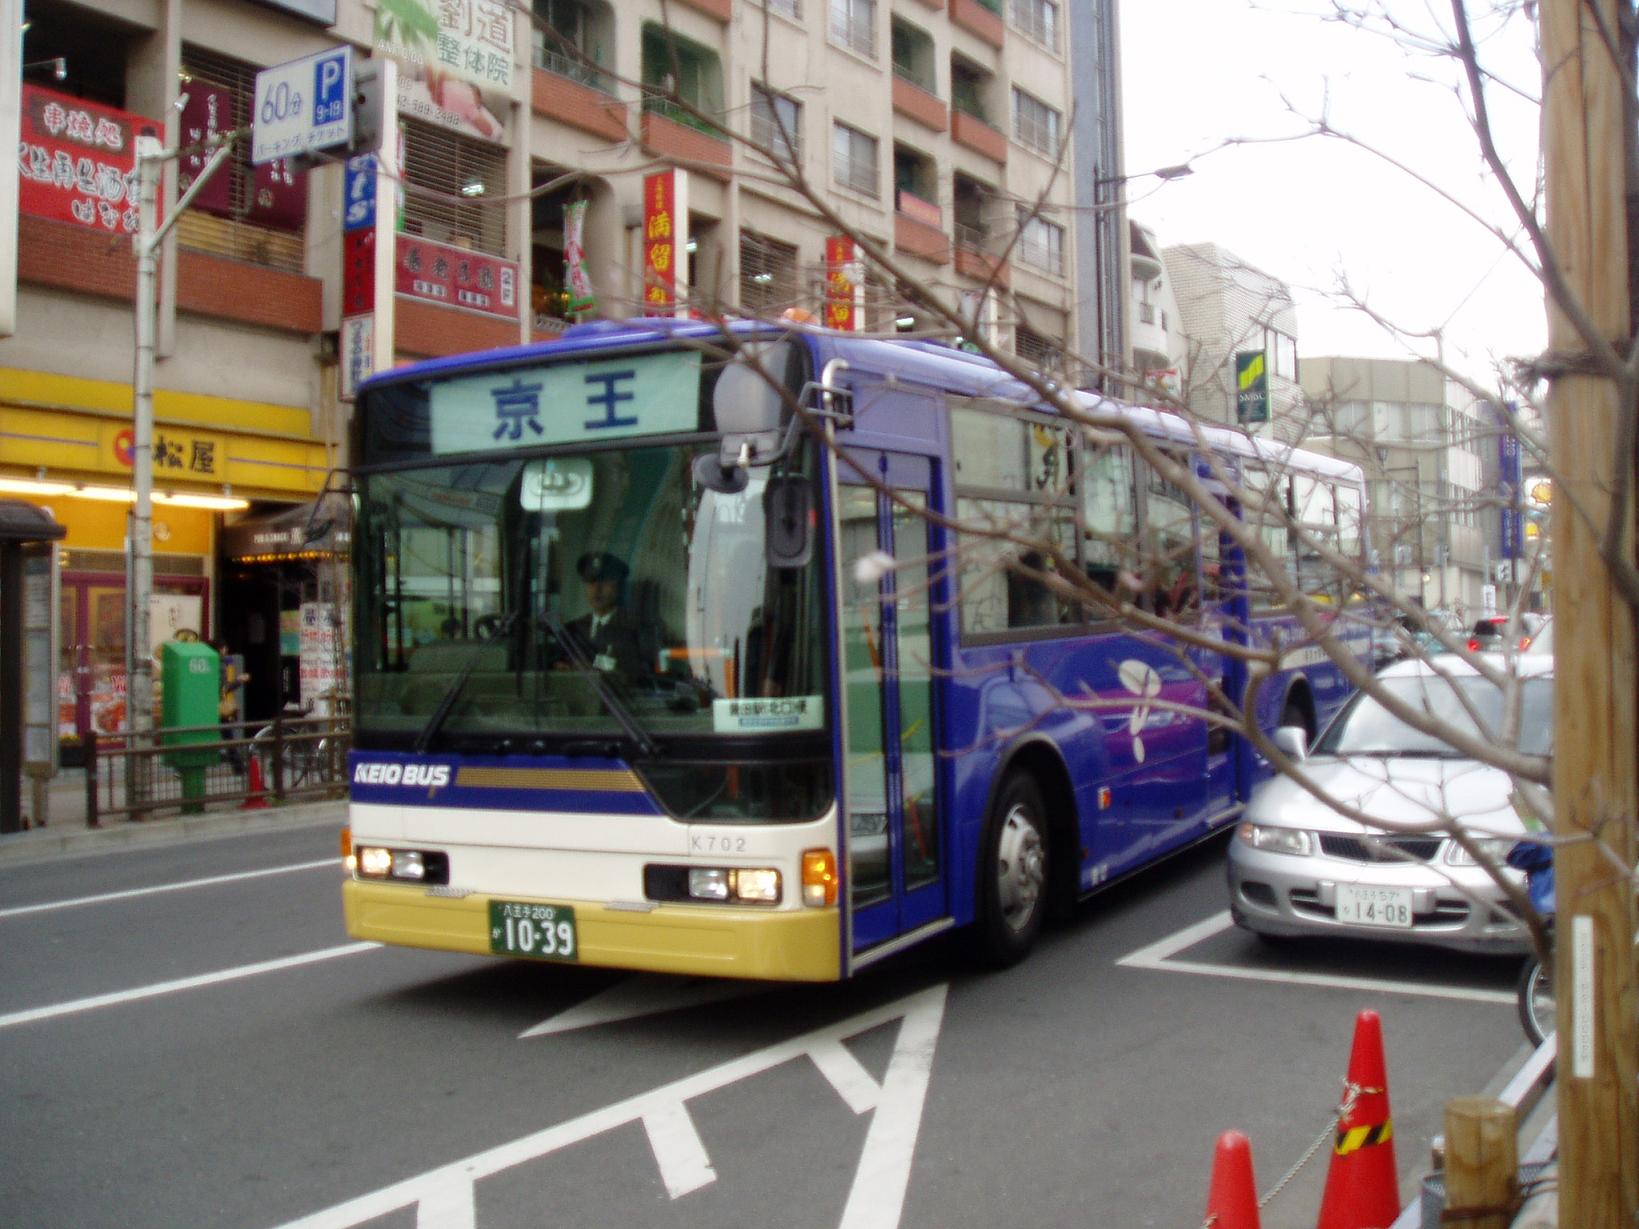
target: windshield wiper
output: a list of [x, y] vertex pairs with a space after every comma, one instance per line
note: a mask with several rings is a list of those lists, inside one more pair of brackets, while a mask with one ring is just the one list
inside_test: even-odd
[[556, 640], [577, 669], [588, 675], [604, 706], [615, 718], [630, 741], [645, 757], [654, 758], [660, 754], [660, 748], [604, 677], [601, 671], [587, 658], [583, 646], [565, 627], [554, 611], [548, 608], [541, 611], [541, 617]]
[[508, 633], [516, 620], [516, 612], [508, 612], [487, 636], [475, 642], [456, 676], [452, 681], [417, 737], [414, 748], [417, 754], [426, 752], [439, 731], [447, 720], [481, 658], [481, 650]]

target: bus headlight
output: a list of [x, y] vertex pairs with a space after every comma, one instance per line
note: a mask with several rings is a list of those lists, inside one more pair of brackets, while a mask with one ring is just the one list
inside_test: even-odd
[[357, 874], [364, 878], [389, 879], [419, 883], [448, 884], [448, 856], [440, 851], [401, 850], [372, 846], [357, 846], [354, 853]]
[[781, 873], [775, 868], [714, 868], [690, 867], [688, 873], [688, 890], [690, 898], [702, 900], [749, 903], [778, 903], [781, 897]]

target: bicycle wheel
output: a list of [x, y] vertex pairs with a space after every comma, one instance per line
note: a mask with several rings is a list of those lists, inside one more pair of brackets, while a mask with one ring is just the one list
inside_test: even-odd
[[1551, 976], [1538, 959], [1532, 956], [1522, 969], [1517, 986], [1517, 1003], [1519, 1018], [1526, 1034], [1533, 1045], [1539, 1045], [1556, 1029], [1556, 1003]]

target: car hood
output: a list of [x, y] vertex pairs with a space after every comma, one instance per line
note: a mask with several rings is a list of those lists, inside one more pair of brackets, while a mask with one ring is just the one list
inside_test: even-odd
[[[1386, 826], [1438, 824], [1443, 829], [1453, 821], [1478, 835], [1523, 836], [1526, 830], [1510, 800], [1513, 789], [1511, 777], [1497, 769], [1464, 759], [1348, 757], [1313, 757], [1302, 762], [1301, 771], [1320, 788], [1321, 794], [1366, 813]], [[1258, 786], [1248, 805], [1246, 818], [1258, 823], [1350, 834], [1371, 829], [1338, 813], [1313, 793], [1289, 778], [1277, 777]]]

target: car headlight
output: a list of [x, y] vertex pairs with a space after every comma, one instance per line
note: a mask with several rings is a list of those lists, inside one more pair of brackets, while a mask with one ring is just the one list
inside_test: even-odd
[[1237, 838], [1252, 849], [1301, 856], [1308, 856], [1312, 851], [1311, 835], [1304, 830], [1258, 824], [1251, 822], [1242, 822], [1237, 829]]
[[[1473, 842], [1494, 863], [1503, 863], [1516, 842], [1513, 838], [1484, 838]], [[1450, 864], [1460, 866], [1475, 866], [1478, 862], [1460, 845], [1451, 840], [1446, 858]]]

